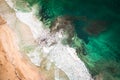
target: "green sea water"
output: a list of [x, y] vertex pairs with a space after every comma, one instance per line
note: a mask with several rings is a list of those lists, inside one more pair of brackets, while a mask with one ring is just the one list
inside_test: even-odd
[[39, 13], [37, 14], [41, 17], [40, 20], [47, 24], [49, 21], [49, 25], [51, 25], [51, 22], [55, 20], [57, 17], [61, 16], [65, 17], [66, 16], [70, 16], [72, 21], [72, 23], [75, 29], [75, 34], [77, 35], [77, 39], [73, 41], [73, 43], [72, 45], [79, 47], [80, 39], [84, 40], [83, 41], [86, 54], [81, 54], [78, 50], [78, 55], [85, 63], [93, 77], [97, 75], [98, 75], [102, 74], [103, 80], [120, 80], [120, 50], [119, 52], [120, 46], [120, 22], [120, 1], [118, 0], [24, 0], [27, 1], [32, 7], [34, 4], [38, 4], [40, 8], [38, 11]]

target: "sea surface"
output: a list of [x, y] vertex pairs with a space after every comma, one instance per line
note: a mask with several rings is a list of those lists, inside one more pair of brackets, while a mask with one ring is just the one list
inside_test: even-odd
[[75, 45], [75, 43], [79, 42], [79, 39], [83, 40], [83, 44], [84, 43], [83, 47], [85, 54], [83, 54], [82, 55], [81, 50], [78, 50], [78, 55], [85, 63], [93, 77], [97, 76], [102, 75], [103, 79], [104, 80], [120, 80], [120, 36], [120, 1], [118, 0], [24, 0], [29, 3], [29, 6], [39, 5], [37, 9], [37, 11], [36, 15], [39, 19], [41, 21], [45, 24], [50, 28], [58, 17], [64, 17], [65, 19], [65, 21], [69, 21], [73, 26], [75, 31], [74, 30], [73, 34], [77, 35], [78, 40], [74, 41], [69, 45], [74, 47], [78, 47], [77, 50], [80, 47]]

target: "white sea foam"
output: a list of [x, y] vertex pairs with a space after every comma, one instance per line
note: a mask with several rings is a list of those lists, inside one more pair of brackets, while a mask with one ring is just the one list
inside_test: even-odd
[[[30, 28], [35, 39], [39, 38], [40, 40], [45, 39], [47, 40], [45, 41], [49, 41], [47, 42], [52, 44], [55, 40], [57, 43], [51, 46], [47, 46], [49, 45], [45, 43], [41, 43], [40, 41], [40, 46], [39, 46], [41, 49], [41, 51], [44, 55], [46, 55], [49, 60], [55, 63], [55, 65], [65, 72], [67, 76], [68, 76], [70, 80], [92, 80], [91, 76], [88, 71], [84, 64], [78, 57], [76, 54], [77, 54], [75, 50], [75, 49], [72, 48], [68, 46], [63, 45], [60, 40], [65, 36], [59, 32], [58, 32], [52, 36], [49, 33], [49, 31], [44, 29], [43, 27], [43, 23], [37, 19], [34, 15], [34, 12], [25, 13], [15, 10], [16, 11], [16, 15], [18, 18], [20, 20], [29, 26], [29, 28]], [[41, 52], [36, 51], [38, 49], [34, 49], [36, 50], [32, 52], [34, 53], [29, 53], [28, 55], [31, 60], [35, 65], [39, 65], [40, 67], [40, 62], [42, 58], [39, 54]], [[56, 76], [55, 80], [59, 80], [58, 77], [59, 77], [56, 72], [57, 78]], [[37, 46], [36, 48], [38, 48]]]
[[17, 17], [23, 22], [27, 24], [30, 28], [32, 32], [35, 39], [37, 39], [40, 35], [43, 30], [42, 26], [43, 26], [42, 22], [39, 21], [35, 18], [34, 17], [32, 12], [26, 13], [21, 12], [17, 11], [16, 14]]
[[[53, 47], [54, 46], [50, 47], [46, 47], [46, 44], [45, 46], [43, 45], [39, 45], [42, 47], [43, 53], [48, 53], [45, 55], [48, 55], [48, 58], [54, 62], [55, 62], [55, 64], [67, 74], [70, 80], [89, 80], [91, 79], [90, 75], [83, 62], [78, 58], [76, 54], [77, 54], [74, 49], [69, 47], [70, 46], [65, 46], [60, 43], [58, 43], [58, 44]], [[32, 12], [30, 13], [26, 13], [16, 12], [17, 17], [23, 22], [27, 24], [30, 28], [32, 32], [35, 39], [36, 39], [40, 36], [44, 36], [46, 38], [48, 37], [42, 27], [43, 26], [41, 22], [35, 21], [37, 20], [33, 18], [33, 16]], [[34, 51], [34, 53], [29, 54], [29, 57], [30, 57], [32, 62], [37, 65], [40, 65], [40, 61], [41, 57], [37, 57], [40, 55], [38, 55], [39, 53]], [[31, 57], [30, 56], [34, 56], [33, 58]], [[43, 31], [44, 33], [44, 34], [42, 33]], [[59, 35], [61, 35], [60, 33]]]

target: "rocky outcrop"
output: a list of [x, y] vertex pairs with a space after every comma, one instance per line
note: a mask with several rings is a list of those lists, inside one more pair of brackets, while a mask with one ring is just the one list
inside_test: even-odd
[[23, 55], [19, 52], [19, 48], [18, 48], [16, 40], [17, 40], [14, 33], [12, 31], [8, 26], [4, 20], [0, 17], [0, 80], [45, 80], [44, 76], [42, 76], [39, 72], [39, 70], [28, 61], [27, 58], [23, 57]]

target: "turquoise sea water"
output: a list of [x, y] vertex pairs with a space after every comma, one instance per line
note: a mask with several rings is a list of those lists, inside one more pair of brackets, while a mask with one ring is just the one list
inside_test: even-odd
[[120, 1], [118, 0], [25, 0], [32, 6], [35, 4], [39, 4], [40, 10], [38, 10], [39, 12], [39, 16], [41, 16], [41, 19], [39, 19], [45, 23], [54, 21], [57, 17], [62, 16], [64, 17], [69, 16], [75, 29], [75, 33], [76, 33], [78, 38], [79, 38], [76, 42], [79, 42], [79, 39], [81, 39], [83, 40], [85, 44], [84, 47], [86, 51], [86, 55], [78, 53], [78, 56], [83, 60], [90, 71], [93, 77], [94, 76], [102, 74], [103, 80], [120, 80], [120, 50], [119, 52], [120, 46], [120, 32]]

